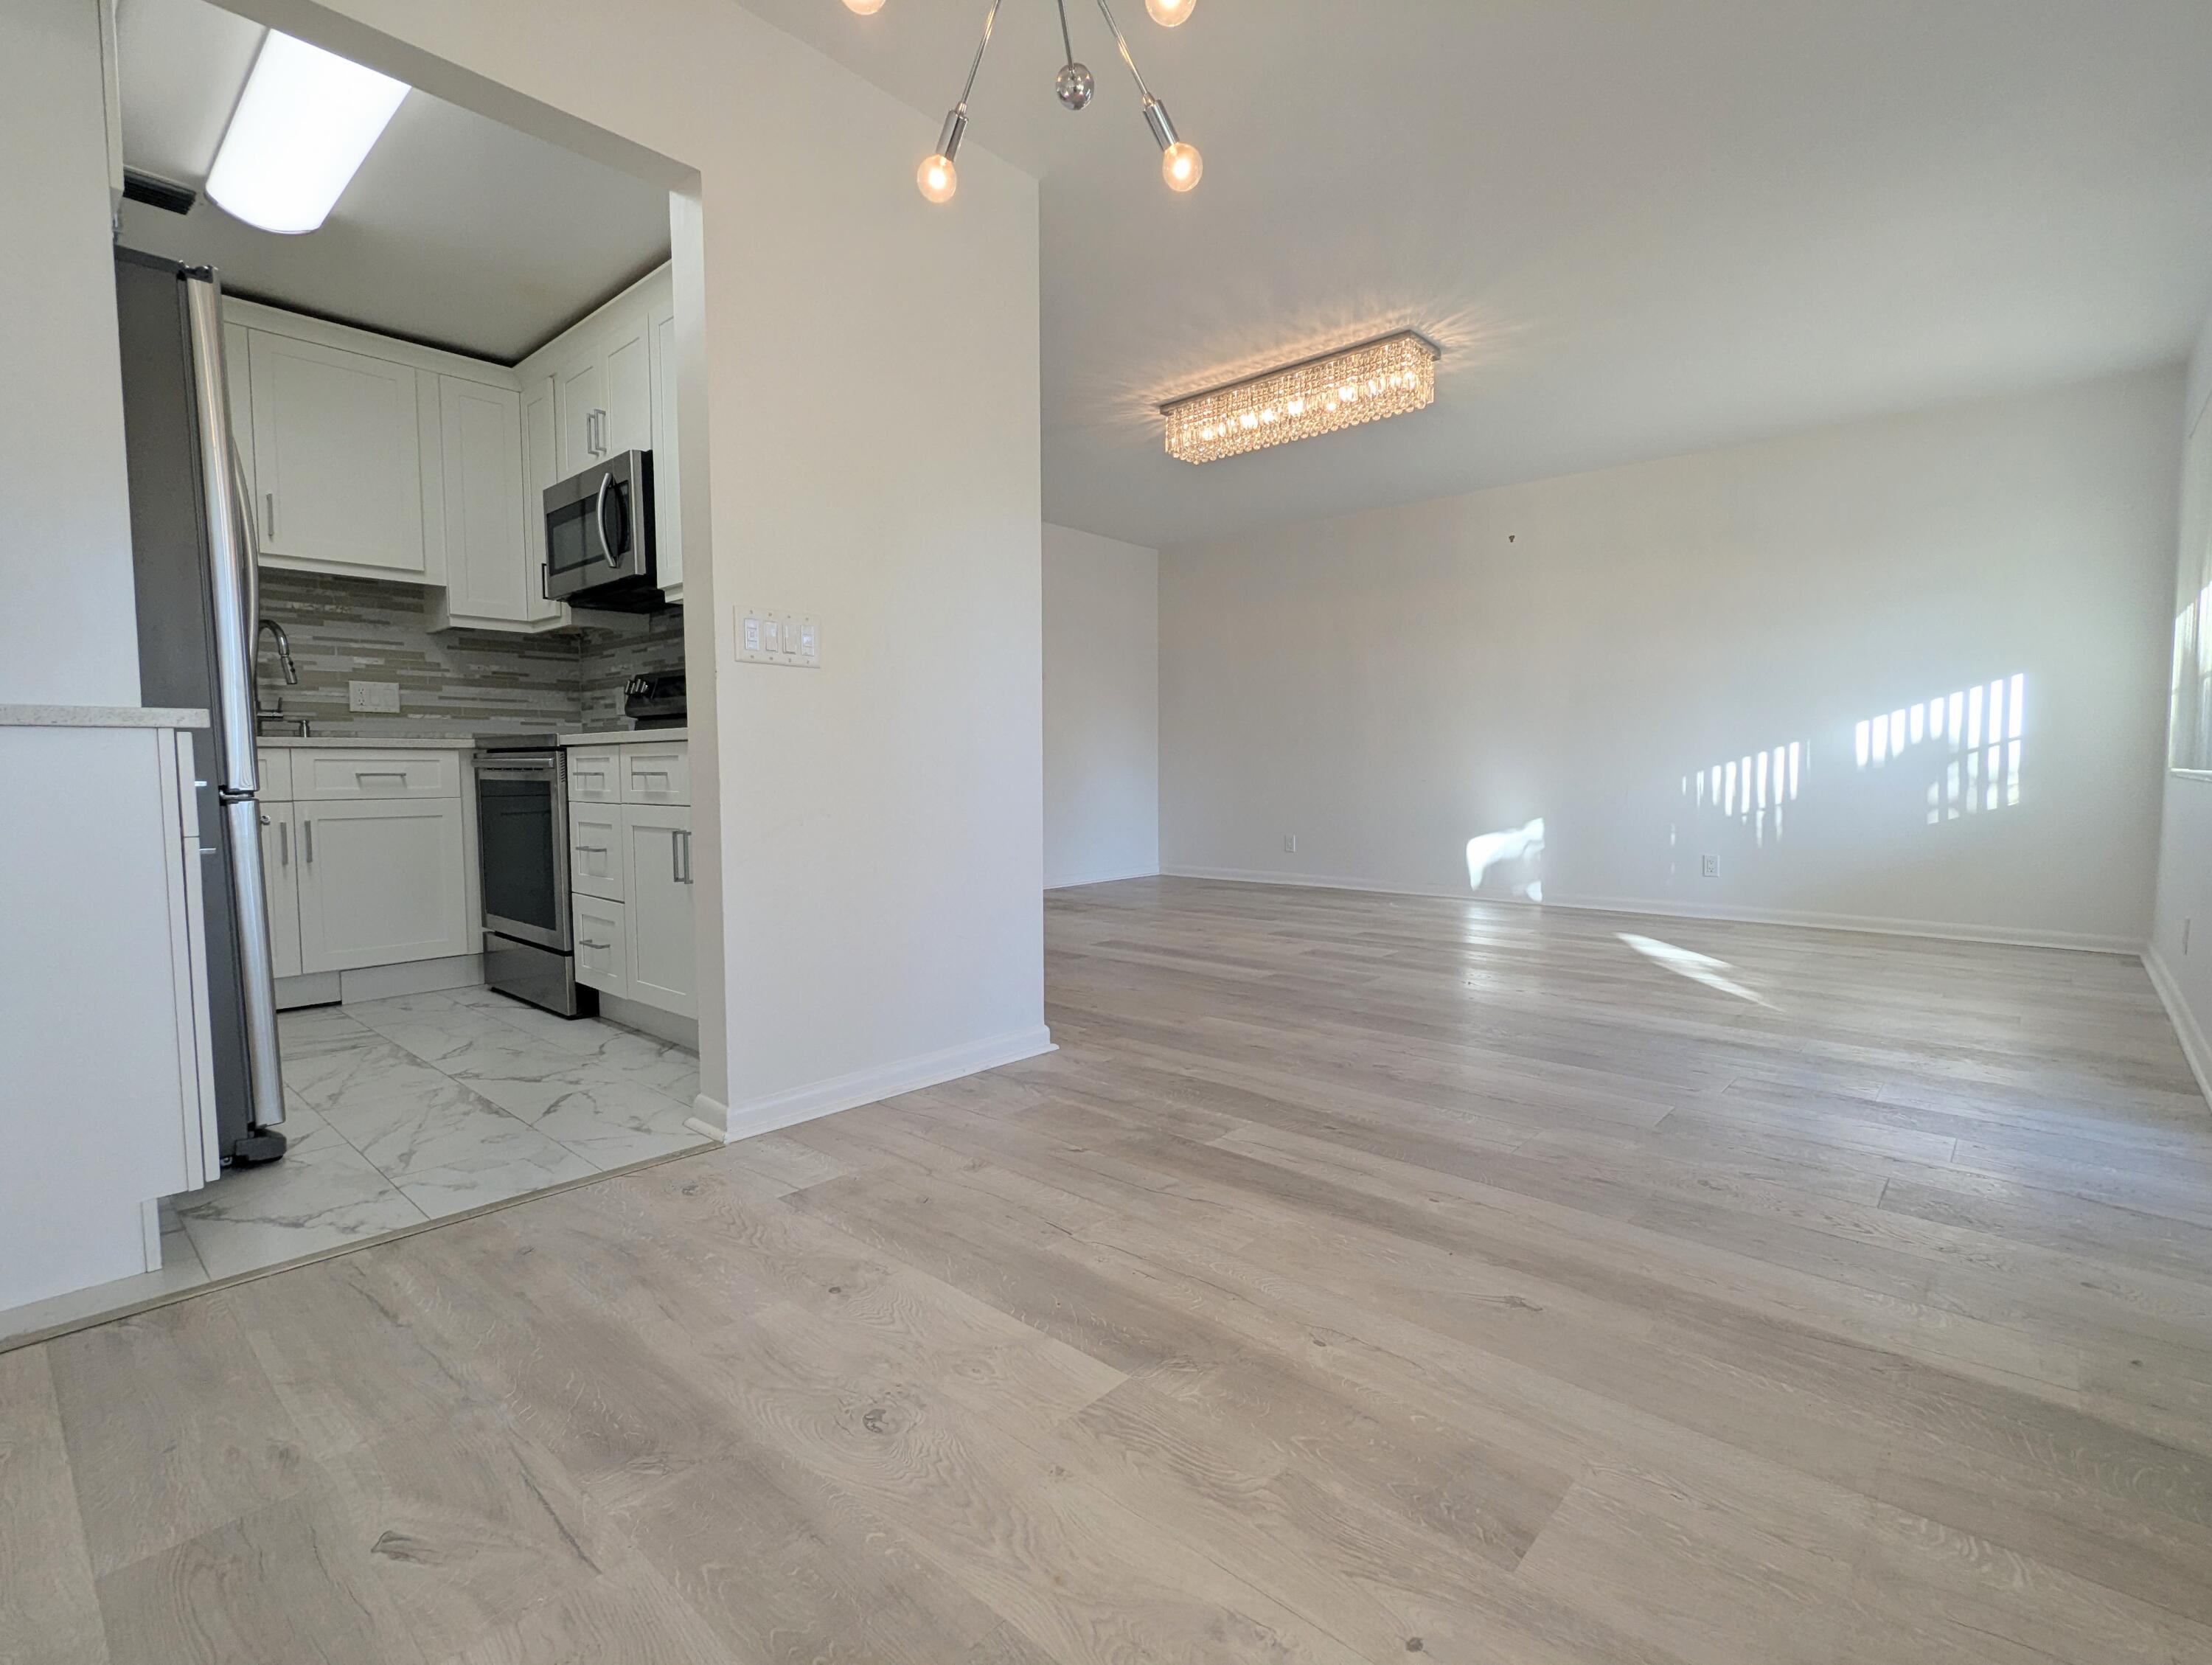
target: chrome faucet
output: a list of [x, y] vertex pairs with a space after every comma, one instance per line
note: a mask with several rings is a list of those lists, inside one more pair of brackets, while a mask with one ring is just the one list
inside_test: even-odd
[[283, 626], [273, 619], [265, 617], [259, 620], [257, 634], [257, 642], [260, 632], [270, 633], [274, 637], [285, 682], [289, 685], [296, 685], [299, 679], [296, 666], [289, 645], [288, 636]]

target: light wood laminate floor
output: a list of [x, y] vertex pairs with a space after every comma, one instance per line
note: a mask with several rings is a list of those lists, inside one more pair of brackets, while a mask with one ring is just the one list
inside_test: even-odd
[[2141, 966], [2117, 957], [1167, 880], [1061, 894], [1048, 905], [1050, 1020], [1061, 1051], [1018, 1066], [563, 1193], [0, 1356], [0, 1659], [134, 1662], [816, 1662], [1451, 1661], [1490, 1665], [2212, 1661], [2212, 1124]]

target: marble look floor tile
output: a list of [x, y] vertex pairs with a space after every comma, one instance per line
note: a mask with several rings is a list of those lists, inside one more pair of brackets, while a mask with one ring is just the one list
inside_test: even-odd
[[593, 1018], [568, 1018], [517, 1002], [508, 1009], [479, 1008], [487, 1015], [544, 1044], [574, 1056], [602, 1056], [611, 1046], [629, 1036], [629, 1032]]
[[427, 1215], [437, 1218], [598, 1172], [590, 1162], [458, 1082], [438, 1092], [334, 1110], [331, 1124]]
[[599, 1055], [598, 1062], [625, 1077], [689, 1103], [699, 1091], [698, 1057], [693, 1050], [628, 1031], [621, 1031]]
[[280, 1047], [288, 1048], [313, 1042], [368, 1038], [369, 1029], [347, 1009], [333, 1006], [301, 1008], [277, 1013]]
[[530, 1082], [484, 1081], [477, 1085], [489, 1097], [602, 1170], [713, 1142], [684, 1125], [690, 1107], [634, 1081], [596, 1073], [597, 1066], [586, 1065], [572, 1073], [572, 1079]]
[[283, 1066], [287, 1087], [313, 1109], [326, 1109], [337, 1104], [434, 1091], [445, 1079], [440, 1073], [389, 1040], [380, 1036], [356, 1044], [320, 1046], [284, 1058]]
[[186, 1233], [210, 1277], [222, 1278], [421, 1223], [427, 1216], [363, 1156], [326, 1126], [293, 1134], [287, 1154], [279, 1163], [229, 1172], [214, 1184], [180, 1200], [179, 1209]]

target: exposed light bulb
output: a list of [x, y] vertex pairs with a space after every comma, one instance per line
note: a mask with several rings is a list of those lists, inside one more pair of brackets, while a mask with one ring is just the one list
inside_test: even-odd
[[[1191, 17], [1197, 0], [1146, 0], [1147, 11], [1155, 21], [1166, 27], [1177, 27]], [[852, 4], [854, 0], [847, 0], [847, 4]]]
[[933, 204], [941, 204], [950, 200], [956, 193], [958, 181], [956, 166], [949, 157], [941, 153], [925, 158], [917, 173], [917, 185], [923, 196]]
[[880, 10], [885, 0], [844, 0], [844, 3], [848, 10], [859, 15], [872, 15]]
[[1169, 146], [1163, 153], [1162, 171], [1166, 184], [1177, 192], [1187, 192], [1197, 185], [1202, 177], [1203, 160], [1196, 147], [1186, 142], [1179, 141]]

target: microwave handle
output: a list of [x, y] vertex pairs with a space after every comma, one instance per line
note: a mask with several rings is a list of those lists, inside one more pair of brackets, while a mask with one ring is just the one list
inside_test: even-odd
[[605, 515], [608, 493], [613, 483], [613, 474], [610, 471], [603, 476], [594, 505], [594, 525], [605, 559], [611, 568], [619, 565], [619, 558], [613, 550], [607, 534]]

